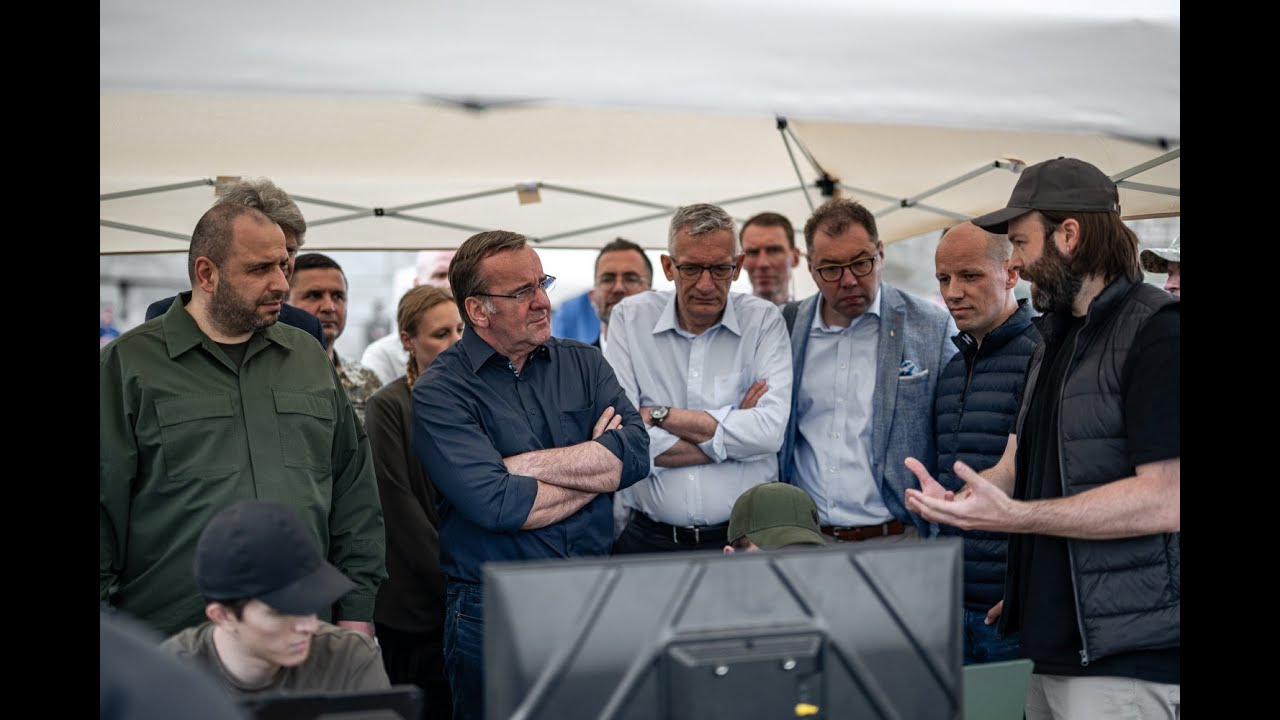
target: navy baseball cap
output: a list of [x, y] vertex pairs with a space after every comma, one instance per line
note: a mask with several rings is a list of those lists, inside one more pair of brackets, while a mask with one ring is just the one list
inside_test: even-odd
[[274, 502], [247, 500], [238, 502], [220, 511], [208, 524], [198, 540], [195, 553], [194, 572], [198, 588], [205, 597], [214, 600], [257, 599], [286, 615], [308, 615], [323, 611], [356, 586], [323, 557], [316, 539], [293, 508]]

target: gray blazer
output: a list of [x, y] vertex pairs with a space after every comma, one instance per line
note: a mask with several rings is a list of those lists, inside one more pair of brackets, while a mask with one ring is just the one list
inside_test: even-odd
[[[950, 338], [959, 331], [946, 309], [927, 300], [901, 291], [882, 281], [880, 288], [879, 350], [876, 387], [873, 394], [872, 441], [873, 455], [871, 467], [885, 504], [897, 519], [916, 526], [922, 537], [931, 537], [938, 528], [905, 509], [905, 489], [919, 486], [918, 480], [902, 463], [908, 455], [920, 460], [931, 473], [935, 472], [934, 396], [939, 375], [957, 348]], [[791, 334], [794, 378], [790, 418], [779, 457], [780, 481], [793, 483], [794, 463], [797, 429], [797, 410], [810, 330], [818, 304], [819, 293], [800, 302]], [[909, 359], [916, 367], [910, 374], [903, 375], [902, 364]]]

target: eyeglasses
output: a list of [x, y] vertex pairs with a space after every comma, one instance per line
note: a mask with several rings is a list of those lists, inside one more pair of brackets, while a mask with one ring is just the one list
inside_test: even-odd
[[681, 277], [687, 280], [700, 280], [704, 271], [709, 273], [714, 280], [722, 281], [730, 278], [737, 264], [704, 265], [690, 264], [678, 264], [674, 265]]
[[526, 304], [531, 301], [537, 289], [541, 288], [545, 293], [554, 287], [556, 280], [554, 276], [546, 275], [538, 284], [521, 289], [511, 294], [473, 293], [474, 296], [492, 297], [496, 297], [513, 299], [522, 304]]
[[837, 282], [842, 278], [846, 267], [856, 277], [863, 277], [872, 273], [877, 255], [860, 258], [849, 263], [837, 265], [828, 265], [814, 268], [822, 279], [827, 282]]

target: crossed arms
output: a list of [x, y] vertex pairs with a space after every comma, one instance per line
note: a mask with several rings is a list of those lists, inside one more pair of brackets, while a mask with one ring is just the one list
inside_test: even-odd
[[531, 451], [504, 458], [503, 462], [511, 474], [532, 477], [538, 483], [533, 505], [521, 529], [528, 530], [544, 527], [565, 519], [586, 505], [599, 494], [616, 490], [621, 480], [622, 461], [602, 445], [593, 441], [607, 431], [620, 429], [622, 418], [609, 406], [595, 423], [590, 440], [572, 446]]
[[[694, 410], [672, 407], [660, 428], [680, 438], [673, 446], [656, 457], [653, 464], [660, 467], [680, 467], [710, 464], [714, 461], [698, 446], [713, 438], [720, 423], [705, 410]], [[738, 407], [739, 411], [754, 408], [768, 389], [767, 380], [761, 379], [751, 385]], [[651, 406], [642, 406], [639, 410], [646, 425], [653, 426], [650, 416]]]

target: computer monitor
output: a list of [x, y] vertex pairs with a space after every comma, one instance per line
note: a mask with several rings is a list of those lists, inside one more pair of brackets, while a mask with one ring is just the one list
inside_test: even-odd
[[857, 544], [727, 555], [709, 552], [622, 556], [601, 559], [485, 564], [484, 575], [484, 678], [486, 720], [586, 718], [605, 720], [698, 720], [768, 718], [962, 718], [961, 543], [956, 537], [935, 540], [864, 546]]
[[253, 720], [420, 720], [423, 712], [423, 692], [417, 685], [404, 684], [375, 690], [280, 692], [244, 697], [239, 704]]

